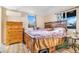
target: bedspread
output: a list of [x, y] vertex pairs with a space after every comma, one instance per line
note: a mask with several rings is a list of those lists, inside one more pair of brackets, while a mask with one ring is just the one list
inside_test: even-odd
[[30, 48], [32, 48], [32, 52], [37, 52], [42, 49], [51, 48], [64, 43], [64, 38], [41, 38], [40, 40], [38, 39], [37, 41], [37, 39], [33, 41], [32, 47]]
[[27, 32], [26, 31], [24, 38], [25, 36], [26, 47], [32, 51], [33, 52], [37, 52], [42, 49], [54, 47], [56, 46], [64, 43], [64, 37], [66, 36], [66, 32], [65, 34], [64, 30], [58, 29], [56, 31], [56, 29], [52, 31], [39, 30], [38, 32], [38, 30], [30, 32], [31, 33]]

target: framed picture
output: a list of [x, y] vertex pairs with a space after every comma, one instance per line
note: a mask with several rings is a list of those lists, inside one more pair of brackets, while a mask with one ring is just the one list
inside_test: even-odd
[[36, 26], [36, 16], [34, 16], [28, 15], [28, 27], [31, 28], [35, 28]]

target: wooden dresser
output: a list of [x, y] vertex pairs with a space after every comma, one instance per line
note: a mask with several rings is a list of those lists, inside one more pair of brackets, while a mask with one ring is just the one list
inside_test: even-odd
[[5, 41], [6, 45], [14, 44], [15, 43], [22, 42], [23, 38], [23, 26], [22, 22], [6, 22], [6, 43]]

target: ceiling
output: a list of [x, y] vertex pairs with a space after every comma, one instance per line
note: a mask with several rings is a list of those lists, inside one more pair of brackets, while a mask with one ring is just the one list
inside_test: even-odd
[[41, 15], [44, 16], [49, 14], [50, 13], [55, 13], [66, 10], [72, 8], [77, 7], [75, 6], [5, 6], [5, 8], [17, 10], [31, 14]]

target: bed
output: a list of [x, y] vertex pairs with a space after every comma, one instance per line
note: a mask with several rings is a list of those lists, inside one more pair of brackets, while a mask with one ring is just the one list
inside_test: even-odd
[[26, 43], [27, 50], [28, 49], [32, 51], [30, 52], [38, 52], [40, 50], [48, 48], [49, 49], [53, 47], [55, 47], [64, 43], [64, 38], [66, 35], [66, 29], [62, 27], [57, 27], [52, 30], [42, 29], [44, 30], [33, 30], [31, 31], [25, 30], [24, 36], [24, 40]]
[[66, 37], [67, 29], [66, 22], [64, 21], [62, 22], [53, 22], [52, 25], [54, 25], [50, 28], [41, 29], [33, 30], [25, 30], [24, 33], [24, 40], [26, 44], [27, 49], [30, 49], [32, 53], [33, 52], [38, 52], [43, 49], [48, 49], [50, 53], [51, 51], [50, 52], [51, 48], [55, 48], [56, 46], [61, 45], [64, 43], [64, 38]]

